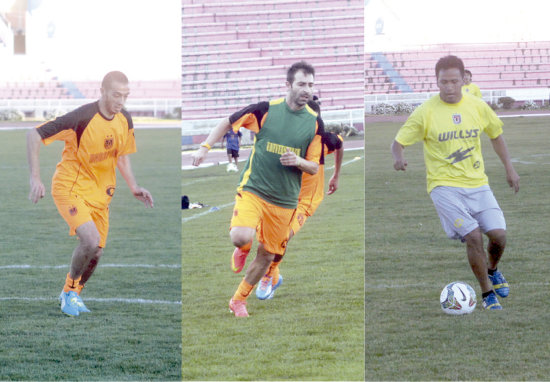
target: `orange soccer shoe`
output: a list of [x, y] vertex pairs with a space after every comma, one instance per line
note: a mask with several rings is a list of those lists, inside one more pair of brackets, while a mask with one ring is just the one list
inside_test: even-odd
[[246, 307], [247, 302], [246, 301], [238, 300], [233, 300], [233, 298], [231, 298], [229, 302], [229, 307], [230, 311], [234, 313], [235, 317], [249, 317]]

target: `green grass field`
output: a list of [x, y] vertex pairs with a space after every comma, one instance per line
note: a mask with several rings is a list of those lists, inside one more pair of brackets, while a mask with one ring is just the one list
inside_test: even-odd
[[[394, 171], [389, 147], [400, 125], [396, 123], [367, 124], [366, 155], [366, 372], [366, 380], [547, 380], [550, 373], [550, 333], [548, 329], [550, 315], [547, 305], [550, 268], [547, 256], [550, 251], [548, 224], [550, 220], [550, 155], [548, 149], [550, 119], [546, 117], [504, 118], [505, 137], [517, 171], [521, 177], [519, 194], [515, 195], [506, 182], [504, 169], [488, 140], [484, 140], [485, 165], [493, 191], [507, 219], [508, 245], [499, 267], [507, 278], [511, 288], [509, 297], [501, 300], [504, 311], [484, 311], [481, 306], [479, 286], [468, 265], [464, 245], [446, 238], [430, 198], [427, 194], [421, 143], [408, 148], [404, 152], [410, 165], [405, 173]], [[448, 282], [462, 280], [473, 286], [478, 296], [478, 306], [470, 316], [445, 316], [439, 305], [439, 292]]]
[[1, 170], [0, 201], [2, 235], [0, 239], [0, 380], [181, 380], [181, 240], [179, 202], [181, 172], [180, 167], [180, 131], [176, 129], [136, 129], [138, 152], [131, 156], [133, 169], [139, 184], [151, 191], [155, 200], [155, 209], [149, 210], [132, 197], [123, 179], [119, 175], [117, 191], [111, 206], [111, 226], [106, 248], [100, 264], [81, 295], [92, 312], [71, 319], [61, 313], [57, 298], [62, 288], [72, 252], [77, 243], [76, 238], [68, 236], [68, 228], [57, 212], [49, 191], [52, 174], [61, 154], [62, 144], [58, 142], [40, 149], [42, 179], [47, 189], [47, 196], [35, 206], [28, 199], [28, 171], [26, 156], [25, 131], [0, 131]]
[[[230, 258], [234, 248], [229, 238], [229, 225], [238, 177], [238, 173], [226, 173], [225, 165], [183, 172], [182, 190], [194, 202], [201, 202], [209, 206], [202, 209], [182, 210], [183, 288], [183, 380], [364, 380], [364, 163], [361, 159], [343, 166], [339, 190], [333, 195], [327, 196], [313, 217], [309, 219], [300, 233], [289, 242], [288, 249], [281, 267], [284, 282], [272, 300], [259, 301], [253, 291], [248, 303], [249, 319], [236, 318], [228, 311], [228, 303], [244, 274], [233, 274], [230, 269]], [[344, 162], [364, 155], [363, 150], [345, 152]], [[326, 173], [327, 182], [332, 172], [329, 168], [333, 159], [330, 155]], [[208, 213], [212, 206], [220, 207], [219, 211]], [[256, 252], [254, 244], [248, 263]]]

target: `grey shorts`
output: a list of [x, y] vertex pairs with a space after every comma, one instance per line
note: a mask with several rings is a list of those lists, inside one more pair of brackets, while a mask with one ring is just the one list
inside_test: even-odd
[[480, 227], [483, 233], [496, 229], [501, 229], [506, 230], [506, 225], [503, 213], [498, 204], [489, 186], [486, 185], [478, 188], [464, 188], [441, 186], [435, 187], [430, 194], [444, 230], [449, 238], [463, 240], [464, 237], [478, 227]]

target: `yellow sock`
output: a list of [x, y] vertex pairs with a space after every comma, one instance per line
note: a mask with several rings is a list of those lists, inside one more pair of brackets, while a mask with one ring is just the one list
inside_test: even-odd
[[276, 262], [272, 261], [268, 270], [265, 276], [270, 277], [272, 277], [272, 281], [273, 285], [277, 283], [279, 279], [279, 264], [281, 263], [282, 259]]
[[76, 288], [77, 294], [80, 295], [83, 288], [84, 288], [84, 284], [81, 284], [79, 283]]
[[66, 293], [70, 291], [74, 291], [78, 293], [79, 283], [81, 277], [76, 278], [78, 279], [73, 279], [70, 277], [70, 273], [68, 273], [66, 277], [66, 279], [63, 291]]
[[278, 266], [280, 262], [277, 262], [275, 265], [272, 277], [272, 285], [274, 285], [278, 283], [279, 279], [279, 266]]
[[254, 286], [245, 281], [244, 277], [243, 279], [239, 285], [239, 286], [233, 297], [233, 300], [237, 300], [246, 301], [247, 298], [251, 292]]

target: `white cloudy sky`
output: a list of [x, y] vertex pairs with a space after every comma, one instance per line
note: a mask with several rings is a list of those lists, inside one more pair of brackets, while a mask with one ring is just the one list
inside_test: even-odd
[[[465, 42], [497, 42], [550, 40], [550, 28], [548, 28], [548, 17], [550, 6], [546, 1], [533, 0], [365, 0], [365, 51], [383, 51], [403, 49], [412, 45]], [[375, 26], [378, 19], [384, 19], [384, 35], [375, 34]]]
[[181, 70], [181, 0], [43, 0], [40, 7], [27, 16], [27, 55], [54, 67], [60, 78], [85, 79], [96, 80], [111, 70], [122, 70], [131, 78], [148, 79], [179, 79]]

